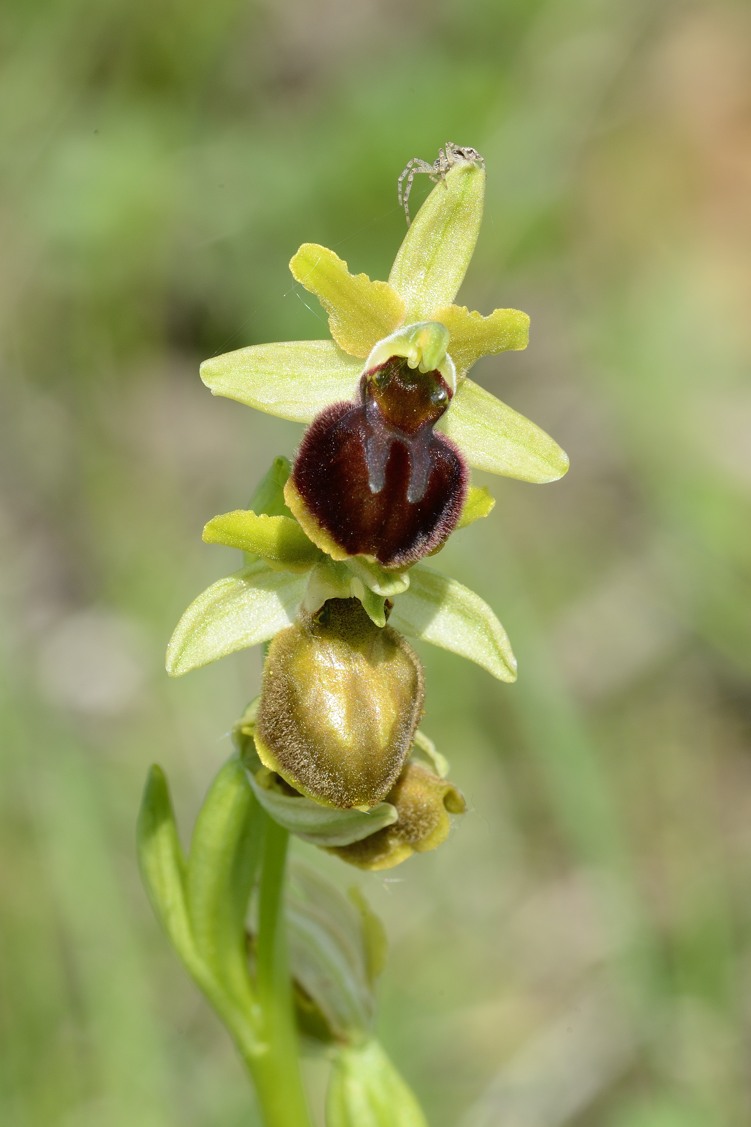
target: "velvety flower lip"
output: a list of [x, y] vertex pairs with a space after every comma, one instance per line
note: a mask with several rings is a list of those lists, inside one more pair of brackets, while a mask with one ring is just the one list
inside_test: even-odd
[[364, 366], [372, 366], [372, 354], [391, 338], [415, 336], [414, 330], [425, 324], [443, 326], [447, 337], [442, 364], [454, 373], [455, 393], [450, 407], [437, 427], [458, 445], [470, 466], [525, 481], [539, 483], [557, 480], [568, 470], [568, 456], [545, 432], [467, 377], [472, 365], [483, 356], [527, 347], [530, 318], [515, 309], [497, 309], [487, 317], [453, 303], [475, 248], [482, 215], [485, 178], [484, 168], [471, 161], [454, 164], [424, 202], [399, 248], [387, 282], [370, 280], [365, 274], [351, 275], [345, 262], [331, 250], [316, 244], [302, 244], [289, 266], [296, 280], [319, 299], [328, 316], [332, 340], [253, 345], [203, 362], [200, 376], [212, 392], [284, 418], [309, 423], [331, 404], [355, 400]]
[[[406, 568], [441, 547], [458, 523], [468, 494], [468, 476], [462, 455], [454, 443], [433, 429], [448, 408], [453, 394], [439, 369], [421, 371], [420, 355], [412, 362], [409, 356], [392, 355], [363, 374], [360, 381], [360, 401], [335, 404], [321, 412], [306, 431], [284, 494], [289, 508], [311, 540], [336, 561], [362, 554], [389, 568]], [[427, 353], [445, 367], [445, 354]], [[384, 351], [389, 354], [397, 345], [391, 342]]]

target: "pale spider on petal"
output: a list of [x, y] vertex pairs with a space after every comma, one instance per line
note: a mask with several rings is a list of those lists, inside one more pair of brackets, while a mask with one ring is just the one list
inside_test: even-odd
[[462, 162], [478, 163], [483, 169], [485, 165], [484, 159], [473, 147], [459, 146], [449, 140], [439, 151], [438, 158], [431, 164], [418, 157], [409, 160], [399, 177], [397, 186], [398, 202], [404, 208], [408, 227], [411, 222], [408, 204], [414, 178], [416, 174], [427, 174], [434, 183], [442, 181], [452, 166]]

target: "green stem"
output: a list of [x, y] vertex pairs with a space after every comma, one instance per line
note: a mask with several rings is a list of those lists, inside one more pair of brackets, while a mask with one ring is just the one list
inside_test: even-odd
[[264, 836], [259, 891], [256, 975], [260, 1020], [254, 1045], [242, 1054], [252, 1074], [266, 1127], [312, 1127], [301, 1079], [298, 1040], [295, 1023], [283, 909], [288, 832], [259, 809], [258, 814], [264, 820]]

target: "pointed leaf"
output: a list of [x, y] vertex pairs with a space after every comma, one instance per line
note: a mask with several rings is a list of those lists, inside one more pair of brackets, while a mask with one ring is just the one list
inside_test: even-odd
[[326, 1127], [428, 1127], [427, 1122], [413, 1094], [395, 1068], [378, 1042], [372, 1039], [363, 1045], [341, 1047], [335, 1057], [327, 1095], [326, 1112]]
[[187, 871], [187, 901], [192, 930], [199, 952], [217, 980], [225, 986], [230, 997], [248, 1010], [252, 1004], [252, 991], [248, 972], [245, 918], [260, 855], [262, 821], [253, 794], [238, 756], [233, 754], [216, 776], [199, 814], [193, 834]]
[[259, 802], [273, 819], [290, 832], [311, 843], [323, 847], [330, 847], [349, 844], [358, 841], [395, 822], [398, 815], [394, 807], [384, 801], [369, 811], [354, 809], [341, 809], [325, 806], [311, 799], [284, 794], [262, 783], [269, 778], [270, 773], [261, 768], [255, 776], [249, 772], [249, 781]]
[[471, 466], [493, 473], [533, 483], [543, 483], [557, 480], [567, 472], [569, 465], [568, 456], [546, 432], [468, 378], [460, 387], [449, 409], [439, 423], [439, 428], [459, 445]]
[[474, 162], [462, 162], [454, 165], [430, 193], [407, 232], [395, 259], [388, 281], [405, 301], [407, 322], [433, 320], [435, 311], [453, 302], [467, 270], [478, 236], [483, 210], [485, 175], [484, 168]]
[[207, 543], [218, 543], [241, 550], [294, 571], [307, 571], [322, 554], [312, 543], [292, 516], [269, 516], [248, 510], [236, 510], [215, 517], [205, 525], [202, 539]]
[[221, 657], [268, 640], [293, 622], [305, 590], [306, 577], [271, 569], [261, 560], [233, 575], [220, 580], [207, 589], [187, 608], [177, 626], [168, 646], [166, 667], [169, 675], [178, 676], [207, 664]]
[[315, 244], [303, 244], [291, 260], [290, 269], [295, 279], [318, 298], [328, 315], [331, 334], [338, 345], [349, 355], [364, 359], [379, 340], [391, 334], [404, 320], [404, 305], [397, 293], [384, 281], [372, 281], [366, 274], [350, 275], [347, 264], [328, 248]]
[[204, 361], [200, 369], [201, 378], [214, 395], [223, 396], [268, 413], [290, 420], [308, 423], [329, 404], [354, 399], [363, 363], [346, 355], [330, 340], [255, 345]]
[[516, 679], [516, 662], [506, 633], [490, 607], [477, 595], [454, 580], [421, 566], [412, 568], [410, 589], [397, 599], [389, 623], [396, 629], [472, 660], [501, 681], [512, 682]]
[[478, 312], [471, 312], [465, 307], [452, 305], [436, 312], [435, 317], [449, 330], [450, 341], [448, 350], [456, 366], [457, 378], [461, 381], [474, 363], [483, 356], [495, 354], [510, 350], [524, 350], [528, 345], [530, 319], [527, 314], [515, 309], [498, 309], [488, 316], [483, 316]]
[[153, 764], [146, 782], [137, 824], [138, 855], [143, 881], [156, 914], [183, 961], [193, 974], [201, 966], [191, 929], [187, 906], [185, 884], [186, 864], [178, 836], [172, 803], [166, 778], [161, 768]]

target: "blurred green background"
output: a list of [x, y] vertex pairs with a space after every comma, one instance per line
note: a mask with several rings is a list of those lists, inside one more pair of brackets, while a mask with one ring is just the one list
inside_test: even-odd
[[[483, 361], [478, 379], [551, 432], [572, 456], [569, 477], [545, 488], [488, 478], [498, 503], [490, 519], [453, 539], [439, 561], [497, 608], [519, 656], [520, 682], [509, 688], [448, 654], [423, 648], [428, 684], [426, 722], [472, 807], [445, 847], [383, 876], [360, 877], [337, 861], [325, 866], [342, 885], [357, 879], [386, 921], [393, 945], [381, 992], [380, 1033], [437, 1127], [743, 1127], [751, 1121], [751, 708], [751, 389], [748, 382], [751, 275], [751, 13], [747, 3], [633, 0], [350, 0], [129, 0], [6, 0], [2, 11], [0, 255], [2, 629], [0, 633], [0, 1121], [10, 1127], [229, 1127], [257, 1123], [244, 1075], [227, 1037], [173, 957], [142, 893], [134, 859], [134, 820], [147, 765], [157, 759], [172, 778], [180, 821], [187, 832], [210, 779], [229, 751], [227, 731], [259, 684], [260, 655], [250, 651], [173, 683], [163, 673], [163, 649], [180, 612], [201, 589], [236, 566], [234, 554], [199, 542], [208, 517], [244, 504], [272, 455], [293, 452], [301, 429], [209, 396], [197, 377], [200, 359], [254, 342], [327, 336], [323, 314], [287, 273], [288, 258], [303, 240], [329, 244], [356, 270], [383, 278], [405, 230], [395, 180], [410, 156], [433, 159], [446, 139], [479, 148], [488, 162], [488, 203], [479, 248], [460, 298], [472, 307], [517, 306], [533, 316], [529, 351]], [[325, 1069], [311, 1065], [311, 1087], [320, 1092]], [[417, 178], [414, 207], [429, 186]]]

